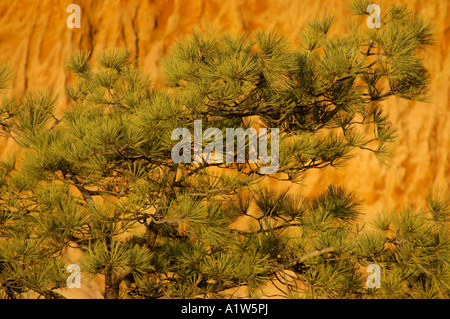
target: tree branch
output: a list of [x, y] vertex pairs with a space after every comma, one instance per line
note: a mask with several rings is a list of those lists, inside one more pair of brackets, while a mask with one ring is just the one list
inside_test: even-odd
[[297, 263], [302, 263], [309, 259], [323, 254], [332, 252], [336, 250], [336, 248], [334, 247], [325, 247], [327, 248], [322, 248], [324, 249], [314, 251], [303, 256], [298, 259], [292, 260], [287, 262], [283, 264], [283, 268], [289, 267]]

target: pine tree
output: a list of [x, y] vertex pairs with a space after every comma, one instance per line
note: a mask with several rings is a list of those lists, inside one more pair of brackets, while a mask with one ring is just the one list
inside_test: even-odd
[[[380, 162], [388, 164], [397, 132], [381, 108], [381, 102], [391, 96], [424, 101], [429, 90], [430, 76], [423, 64], [422, 52], [433, 43], [432, 27], [405, 7], [392, 5], [385, 13], [386, 21], [379, 30], [351, 25], [347, 34], [336, 37], [326, 36], [335, 18], [327, 16], [311, 21], [299, 38], [299, 44], [292, 45], [276, 31], [259, 31], [249, 35], [234, 35], [215, 29], [194, 29], [190, 36], [175, 43], [163, 62], [167, 87], [155, 90], [146, 74], [136, 67], [132, 52], [126, 48], [105, 50], [93, 59], [90, 52], [76, 51], [67, 62], [67, 69], [76, 76], [77, 82], [65, 91], [72, 104], [59, 119], [54, 113], [59, 95], [50, 90], [2, 97], [0, 112], [1, 135], [14, 139], [21, 151], [3, 160], [0, 167], [0, 290], [5, 298], [23, 298], [29, 293], [47, 298], [63, 297], [54, 290], [65, 287], [65, 251], [69, 246], [82, 250], [81, 270], [84, 274], [103, 275], [105, 279], [105, 298], [141, 298], [232, 297], [238, 287], [247, 287], [250, 296], [260, 296], [259, 286], [271, 280], [285, 285], [284, 293], [291, 297], [372, 298], [449, 297], [449, 243], [448, 235], [449, 195], [430, 195], [428, 208], [423, 211], [408, 209], [378, 216], [368, 229], [359, 224], [363, 203], [343, 186], [332, 185], [312, 200], [287, 191], [275, 192], [262, 186], [267, 179], [285, 180], [298, 183], [308, 170], [342, 165], [358, 150], [373, 152]], [[245, 141], [246, 161], [186, 163], [174, 163], [171, 152], [176, 142], [171, 137], [174, 128], [187, 128], [193, 137], [194, 121], [200, 118], [204, 128], [218, 128], [225, 137], [227, 128], [276, 127], [280, 132], [278, 173], [266, 175], [259, 170], [267, 163], [249, 161], [249, 136]], [[382, 267], [382, 289], [367, 289], [361, 268], [374, 263]], [[10, 68], [2, 66], [0, 70], [0, 89], [5, 89], [11, 74]], [[364, 1], [356, 1], [350, 9], [357, 14], [366, 14]], [[232, 226], [237, 219], [243, 227]]]

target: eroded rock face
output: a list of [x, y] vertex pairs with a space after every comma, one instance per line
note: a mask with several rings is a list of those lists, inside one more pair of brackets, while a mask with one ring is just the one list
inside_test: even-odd
[[[251, 31], [260, 28], [277, 28], [294, 42], [298, 34], [310, 19], [326, 12], [336, 14], [336, 22], [331, 33], [345, 32], [345, 20], [351, 16], [346, 6], [347, 1], [331, 0], [324, 1], [312, 0], [158, 0], [134, 1], [118, 0], [100, 1], [78, 0], [63, 1], [57, 0], [0, 0], [0, 60], [11, 63], [16, 72], [12, 88], [19, 91], [52, 86], [59, 92], [64, 92], [64, 86], [74, 80], [64, 66], [64, 62], [75, 49], [91, 49], [94, 54], [106, 48], [127, 46], [136, 52], [139, 65], [152, 76], [158, 86], [162, 83], [159, 62], [175, 39], [188, 34], [192, 26], [211, 24], [233, 32]], [[409, 0], [407, 5], [435, 23], [439, 45], [425, 56], [426, 64], [432, 75], [432, 103], [427, 104], [400, 100], [394, 97], [384, 103], [384, 109], [399, 130], [397, 153], [391, 168], [383, 168], [372, 154], [361, 152], [341, 170], [332, 169], [310, 172], [304, 186], [297, 186], [298, 190], [307, 196], [320, 192], [330, 183], [343, 183], [365, 200], [368, 217], [376, 211], [398, 208], [407, 203], [423, 205], [428, 189], [434, 187], [448, 187], [450, 179], [450, 58], [448, 54], [450, 37], [450, 0]], [[71, 2], [81, 6], [81, 29], [68, 29], [66, 19], [71, 14], [65, 11]], [[0, 139], [0, 154], [8, 153], [13, 147], [11, 140]], [[62, 93], [59, 111], [63, 110], [67, 102]]]

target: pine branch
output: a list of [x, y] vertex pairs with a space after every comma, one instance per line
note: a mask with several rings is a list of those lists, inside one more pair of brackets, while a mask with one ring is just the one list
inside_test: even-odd
[[320, 255], [333, 252], [337, 250], [335, 247], [327, 247], [322, 249], [314, 251], [305, 255], [304, 255], [297, 259], [291, 260], [282, 264], [283, 268], [288, 268], [294, 265], [299, 263], [303, 263], [308, 260], [315, 257], [320, 256]]

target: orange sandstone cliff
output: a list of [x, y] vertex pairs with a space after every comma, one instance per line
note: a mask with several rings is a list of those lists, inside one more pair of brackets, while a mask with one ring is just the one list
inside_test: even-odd
[[[332, 0], [112, 0], [100, 1], [78, 0], [0, 0], [0, 61], [10, 63], [16, 69], [12, 89], [20, 91], [51, 86], [61, 93], [60, 111], [65, 108], [67, 101], [63, 94], [65, 85], [74, 79], [64, 67], [65, 61], [75, 49], [91, 49], [94, 54], [105, 48], [127, 46], [136, 52], [139, 65], [150, 74], [157, 86], [162, 84], [162, 76], [159, 62], [175, 39], [187, 35], [193, 26], [211, 24], [233, 32], [251, 31], [260, 28], [276, 28], [282, 32], [293, 42], [310, 19], [327, 12], [335, 14], [334, 33], [345, 32], [345, 22], [351, 15], [347, 8], [348, 1]], [[361, 152], [342, 169], [328, 169], [309, 173], [302, 186], [296, 186], [298, 191], [307, 196], [320, 192], [330, 183], [342, 183], [358, 193], [359, 197], [365, 201], [365, 207], [368, 217], [377, 211], [399, 208], [406, 204], [423, 205], [429, 189], [435, 187], [448, 187], [450, 182], [450, 69], [450, 0], [406, 1], [408, 6], [435, 23], [439, 45], [430, 51], [424, 60], [432, 75], [431, 103], [405, 101], [394, 97], [384, 102], [384, 109], [399, 130], [397, 153], [390, 168], [382, 167], [371, 153]], [[73, 2], [81, 7], [81, 27], [70, 29], [65, 22], [70, 14], [66, 9]], [[12, 141], [0, 138], [0, 156], [14, 150]], [[80, 292], [75, 296], [87, 298], [100, 296], [98, 291]]]

